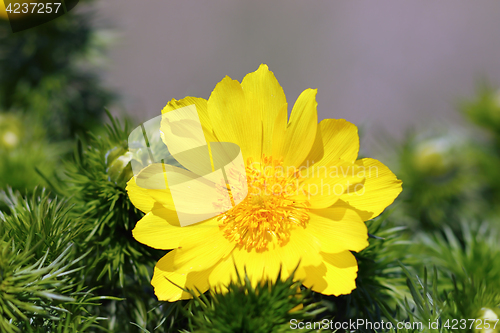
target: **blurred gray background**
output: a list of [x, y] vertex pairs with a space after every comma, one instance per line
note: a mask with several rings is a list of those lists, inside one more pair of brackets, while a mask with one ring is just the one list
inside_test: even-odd
[[460, 123], [461, 117], [456, 110], [456, 102], [462, 96], [472, 96], [479, 78], [487, 78], [494, 84], [500, 83], [500, 0], [471, 1], [467, 0], [394, 0], [316, 1], [276, 0], [239, 1], [219, 0], [160, 1], [105, 0], [97, 3], [97, 20], [113, 27], [119, 36], [109, 53], [109, 59], [103, 73], [106, 84], [118, 90], [123, 96], [123, 108], [134, 117], [138, 124], [160, 114], [161, 110], [171, 98], [179, 99], [188, 95], [208, 98], [215, 85], [226, 75], [241, 81], [245, 74], [257, 69], [260, 63], [267, 63], [285, 90], [290, 109], [300, 92], [307, 88], [318, 88], [319, 118], [344, 118], [362, 127], [365, 132], [364, 141], [370, 141], [375, 133], [386, 132], [399, 139], [409, 127], [423, 127], [438, 123]]

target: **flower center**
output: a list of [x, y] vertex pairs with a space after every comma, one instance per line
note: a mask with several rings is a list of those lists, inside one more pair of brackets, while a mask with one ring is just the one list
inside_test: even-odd
[[280, 245], [284, 245], [289, 239], [291, 229], [296, 226], [305, 227], [308, 220], [308, 202], [299, 203], [290, 198], [296, 193], [299, 186], [300, 173], [294, 170], [285, 170], [281, 161], [263, 155], [262, 162], [253, 162], [250, 158], [247, 162], [246, 169], [248, 192], [246, 198], [233, 208], [222, 214], [217, 218], [222, 223], [218, 226], [228, 240], [234, 241], [248, 249], [253, 248], [260, 250], [265, 250], [270, 242], [276, 241]]

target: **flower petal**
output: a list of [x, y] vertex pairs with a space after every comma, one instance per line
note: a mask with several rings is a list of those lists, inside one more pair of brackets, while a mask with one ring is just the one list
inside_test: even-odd
[[370, 158], [364, 158], [356, 162], [357, 165], [363, 168], [366, 179], [363, 187], [360, 187], [354, 191], [343, 194], [340, 199], [355, 208], [361, 211], [366, 211], [361, 215], [364, 220], [368, 220], [377, 216], [388, 206], [392, 203], [402, 190], [402, 181], [397, 179], [395, 175], [385, 165], [378, 161]]
[[310, 219], [308, 222], [306, 230], [316, 237], [321, 243], [321, 251], [329, 253], [337, 253], [349, 250], [358, 252], [368, 246], [368, 232], [365, 224], [357, 212], [353, 210], [334, 206], [335, 207], [319, 210], [311, 210], [309, 213]]
[[[228, 286], [231, 281], [237, 281], [237, 270], [240, 277], [248, 276], [251, 282], [254, 287], [260, 283], [269, 280], [275, 280], [280, 270], [283, 266], [279, 258], [273, 253], [268, 251], [257, 253], [253, 250], [249, 252], [243, 249], [238, 248], [233, 251], [232, 255], [225, 258], [214, 267], [210, 275], [209, 279], [211, 287], [222, 291], [226, 291]], [[285, 270], [283, 270], [282, 278], [289, 277]]]
[[305, 177], [299, 183], [299, 187], [296, 191], [290, 198], [301, 203], [307, 201], [312, 209], [320, 209], [330, 207], [345, 193], [352, 192], [355, 187], [362, 183], [364, 177], [360, 173], [364, 169], [354, 163], [341, 160], [339, 160], [329, 166], [318, 166], [314, 165], [300, 172], [301, 177]]
[[161, 139], [168, 149], [168, 151], [177, 162], [187, 169], [199, 175], [204, 175], [212, 172], [212, 165], [208, 143], [218, 141], [212, 131], [212, 126], [209, 120], [207, 112], [207, 101], [203, 99], [198, 99], [191, 97], [187, 97], [180, 101], [173, 100], [169, 102], [163, 111], [160, 130], [161, 130]]
[[146, 193], [153, 198], [155, 202], [172, 211], [176, 212], [178, 217], [177, 221], [181, 220], [181, 225], [186, 225], [196, 223], [218, 215], [227, 207], [231, 206], [229, 194], [225, 189], [221, 188], [220, 183], [224, 181], [223, 172], [219, 170], [203, 177], [184, 169], [169, 165], [164, 165], [160, 163], [156, 163], [148, 166], [141, 171], [136, 178], [137, 185], [147, 188]]
[[302, 270], [297, 272], [297, 278], [302, 279], [305, 286], [317, 292], [327, 295], [333, 295], [337, 296], [351, 293], [356, 287], [355, 280], [357, 276], [358, 267], [355, 257], [349, 251], [333, 254], [322, 253], [324, 261], [320, 266], [307, 266]]
[[[236, 281], [237, 277], [235, 267], [234, 256], [230, 255], [219, 262], [214, 266], [211, 272], [209, 277], [209, 281], [210, 287], [216, 290], [227, 291], [227, 287], [231, 281]], [[240, 271], [240, 276], [242, 276], [241, 273]], [[244, 271], [243, 274], [244, 277]]]
[[193, 298], [191, 294], [181, 289], [182, 288], [191, 290], [198, 294], [197, 289], [202, 293], [209, 289], [208, 278], [211, 270], [197, 272], [181, 273], [176, 272], [173, 267], [173, 251], [167, 254], [159, 260], [154, 270], [154, 274], [151, 283], [153, 285], [155, 293], [159, 301], [167, 301], [171, 302], [180, 300]]
[[236, 278], [235, 266], [242, 277], [246, 272], [250, 279], [253, 286], [267, 279], [276, 280], [279, 271], [281, 270], [281, 278], [286, 279], [299, 265], [320, 265], [322, 261], [320, 250], [320, 243], [314, 236], [305, 229], [301, 227], [297, 227], [291, 231], [290, 240], [283, 246], [278, 245], [276, 242], [269, 244], [269, 250], [257, 251], [255, 249], [247, 250], [239, 246], [235, 248], [230, 256], [228, 256], [215, 266], [210, 276], [210, 285], [224, 288], [231, 280]]
[[[274, 121], [274, 127], [272, 135], [272, 144], [270, 153], [266, 150], [263, 151], [264, 154], [270, 154], [273, 158], [278, 159], [284, 159], [284, 150], [286, 137], [285, 135], [287, 124], [288, 117], [287, 110], [287, 104], [284, 104], [281, 110], [276, 117]], [[267, 136], [264, 136], [264, 140], [267, 140]]]
[[314, 144], [309, 155], [306, 160], [310, 165], [314, 164], [317, 166], [326, 166], [330, 165], [339, 159], [351, 162], [355, 162], [359, 151], [359, 139], [357, 126], [343, 119], [325, 119], [320, 122]]
[[297, 268], [298, 265], [319, 265], [322, 260], [320, 253], [320, 249], [321, 243], [316, 237], [305, 228], [298, 226], [291, 230], [289, 241], [285, 244], [281, 246], [274, 243], [272, 248], [269, 251], [279, 258], [283, 266], [283, 271], [286, 276], [286, 273], [291, 274], [293, 270]]
[[315, 236], [306, 229], [302, 227], [295, 227], [290, 233], [290, 237], [288, 242], [281, 246], [276, 243], [270, 244], [269, 250], [261, 253], [254, 251], [256, 250], [249, 251], [242, 249], [235, 249], [234, 254], [237, 265], [241, 270], [248, 263], [253, 270], [248, 269], [253, 275], [253, 280], [260, 280], [264, 278], [276, 278], [278, 272], [281, 267], [283, 278], [287, 278], [299, 265], [319, 265], [322, 260], [320, 253], [320, 242]]
[[[287, 106], [286, 97], [282, 88], [273, 73], [269, 70], [267, 65], [262, 64], [257, 71], [247, 74], [242, 81], [241, 85], [246, 96], [250, 95], [254, 96], [255, 104], [253, 107], [256, 112], [260, 112], [262, 116], [263, 136], [263, 144], [262, 151], [267, 157], [273, 154], [273, 146], [276, 144], [273, 139], [275, 136], [284, 137], [286, 128], [287, 112]], [[284, 123], [280, 126], [276, 126], [276, 122], [284, 118]]]
[[262, 115], [260, 110], [254, 110], [257, 104], [252, 96], [245, 97], [245, 94], [239, 82], [226, 76], [222, 81], [217, 84], [208, 101], [208, 114], [213, 127], [214, 132], [220, 142], [230, 142], [238, 144], [240, 146], [244, 159], [252, 158], [256, 161], [260, 161], [262, 150]]
[[[245, 271], [255, 287], [259, 282], [270, 279], [276, 279], [279, 271], [283, 264], [279, 253], [272, 251], [257, 252], [253, 249], [249, 251], [243, 248], [239, 247], [233, 251], [233, 258], [240, 275], [244, 275]], [[225, 260], [229, 260], [232, 258], [228, 258]]]
[[145, 213], [147, 213], [151, 211], [156, 202], [153, 197], [148, 194], [148, 190], [137, 185], [135, 177], [132, 177], [127, 184], [126, 189], [130, 200], [134, 206]]
[[281, 246], [275, 242], [269, 245], [269, 249], [264, 251], [256, 251], [255, 249], [247, 250], [242, 247], [236, 247], [230, 256], [228, 256], [216, 265], [210, 275], [210, 285], [224, 290], [231, 280], [236, 281], [236, 268], [240, 276], [244, 276], [246, 272], [253, 286], [255, 286], [265, 280], [275, 280], [280, 270], [282, 279], [288, 278], [293, 271], [300, 265], [299, 269], [304, 265], [320, 265], [323, 259], [320, 253], [320, 243], [314, 236], [305, 229], [301, 227], [297, 227], [291, 231], [290, 240], [285, 245]]
[[175, 212], [167, 209], [158, 204], [153, 210], [145, 215], [136, 225], [132, 232], [135, 239], [140, 242], [153, 248], [167, 250], [179, 247], [181, 242], [186, 238], [195, 237], [200, 233], [203, 238], [203, 234], [207, 234], [212, 229], [218, 229], [218, 224], [216, 219], [209, 220], [192, 225], [181, 227], [179, 223]]
[[317, 93], [317, 89], [307, 89], [301, 93], [293, 107], [285, 135], [285, 144], [283, 148], [284, 164], [286, 166], [299, 166], [306, 158], [309, 154], [312, 146], [315, 140], [317, 128], [317, 103], [315, 97]]
[[207, 142], [214, 142], [218, 141], [213, 132], [212, 124], [208, 115], [207, 100], [201, 98], [188, 96], [180, 100], [173, 99], [166, 105], [162, 111], [162, 114], [185, 107], [195, 104], [196, 108]]
[[232, 252], [235, 247], [235, 243], [227, 240], [223, 235], [219, 228], [213, 228], [203, 233], [194, 233], [190, 236], [183, 239], [180, 243], [180, 247], [174, 250], [174, 267], [176, 271], [182, 273], [194, 271], [200, 271], [212, 268], [215, 265], [222, 259], [228, 257]]

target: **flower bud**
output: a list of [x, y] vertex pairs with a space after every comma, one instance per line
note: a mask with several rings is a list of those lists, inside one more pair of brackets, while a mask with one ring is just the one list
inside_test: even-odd
[[435, 177], [439, 177], [445, 175], [453, 169], [454, 164], [452, 151], [451, 153], [452, 148], [446, 138], [441, 138], [439, 139], [431, 140], [420, 143], [415, 149], [414, 158], [414, 164], [417, 170], [428, 176]]
[[128, 150], [121, 147], [116, 147], [106, 152], [106, 160], [108, 179], [113, 182], [119, 185], [124, 185], [133, 175], [132, 169], [130, 163], [133, 157], [132, 153], [128, 152]]
[[499, 319], [498, 315], [491, 309], [483, 307], [480, 311], [478, 320], [476, 320], [475, 325], [474, 331], [478, 333], [498, 333], [500, 328], [496, 325]]
[[17, 117], [9, 114], [0, 114], [0, 148], [9, 149], [16, 148], [19, 144], [22, 138], [22, 124]]

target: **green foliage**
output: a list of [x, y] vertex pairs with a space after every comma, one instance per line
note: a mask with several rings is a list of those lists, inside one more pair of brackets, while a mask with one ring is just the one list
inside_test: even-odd
[[[237, 270], [238, 281], [232, 281], [227, 287], [227, 291], [211, 291], [209, 295], [199, 295], [191, 291], [194, 298], [194, 303], [188, 316], [191, 322], [191, 332], [232, 333], [244, 333], [259, 332], [268, 333], [289, 332], [291, 319], [299, 321], [313, 318], [324, 310], [319, 308], [317, 304], [311, 304], [299, 309], [307, 300], [311, 293], [309, 289], [300, 289], [301, 282], [294, 281], [293, 273], [288, 279], [283, 280], [280, 273], [275, 281], [265, 281], [253, 288], [248, 276], [242, 277]], [[312, 330], [300, 330], [304, 332], [312, 332]]]
[[123, 163], [119, 171], [114, 170], [114, 176], [110, 175], [110, 167], [127, 152], [128, 125], [123, 128], [112, 118], [112, 124], [107, 126], [107, 132], [105, 136], [96, 136], [91, 134], [88, 142], [79, 141], [74, 157], [74, 162], [66, 163], [66, 173], [67, 177], [61, 185], [61, 189], [66, 195], [71, 196], [75, 206], [74, 212], [83, 218], [91, 230], [86, 239], [86, 245], [92, 249], [92, 254], [86, 259], [95, 261], [90, 265], [96, 269], [92, 273], [91, 279], [112, 288], [118, 286], [123, 287], [129, 274], [139, 275], [149, 279], [150, 271], [147, 267], [153, 267], [155, 262], [162, 254], [158, 251], [153, 251], [137, 242], [133, 239], [131, 231], [142, 215], [131, 203], [125, 190], [126, 181], [132, 177], [131, 165], [127, 162]]
[[475, 97], [468, 100], [461, 100], [460, 109], [471, 121], [480, 126], [480, 128], [487, 131], [487, 133], [479, 133], [483, 139], [477, 139], [471, 140], [473, 146], [470, 150], [470, 158], [477, 163], [477, 169], [476, 177], [483, 185], [483, 192], [481, 198], [490, 205], [494, 205], [493, 215], [483, 215], [483, 218], [499, 217], [500, 211], [495, 205], [500, 199], [500, 177], [498, 177], [498, 171], [500, 167], [500, 90], [493, 88], [488, 82], [481, 82], [478, 86], [477, 92]]
[[69, 217], [70, 207], [67, 202], [49, 198], [45, 191], [40, 192], [27, 199], [22, 199], [19, 194], [3, 193], [3, 199], [10, 209], [9, 215], [0, 212], [0, 295], [0, 327], [3, 332], [63, 332], [60, 328], [62, 322], [69, 331], [78, 332], [94, 325], [98, 318], [88, 313], [86, 307], [99, 305], [87, 287], [82, 283], [80, 276], [82, 268], [81, 262], [84, 257], [77, 249], [77, 241], [84, 231], [79, 221]]
[[58, 168], [61, 162], [61, 156], [65, 154], [69, 149], [69, 144], [62, 142], [49, 142], [46, 138], [45, 132], [40, 124], [36, 122], [33, 118], [27, 115], [7, 113], [0, 113], [0, 161], [0, 189], [6, 189], [8, 186], [16, 190], [24, 192], [31, 192], [35, 187], [46, 184], [45, 180], [38, 174], [37, 170], [48, 177], [51, 178], [61, 172]]
[[[7, 185], [17, 190], [30, 192], [37, 186], [46, 186], [47, 182], [39, 174], [43, 174], [47, 180], [57, 175], [61, 161], [71, 149], [67, 142], [79, 132], [82, 136], [89, 129], [97, 130], [101, 125], [104, 107], [113, 101], [113, 94], [102, 87], [92, 67], [104, 49], [103, 32], [91, 25], [90, 13], [73, 10], [68, 13], [48, 23], [16, 33], [12, 33], [9, 22], [5, 20], [0, 20], [0, 158], [0, 189], [5, 189]], [[80, 8], [90, 1], [80, 1]]]
[[[456, 318], [467, 318], [477, 319], [482, 317], [482, 313], [486, 308], [499, 310], [500, 302], [500, 295], [495, 288], [488, 287], [487, 283], [480, 280], [475, 280], [471, 278], [467, 278], [460, 281], [453, 279], [453, 288], [451, 292], [445, 296], [446, 306], [443, 312], [443, 318], [449, 320]], [[473, 330], [468, 327], [460, 329], [463, 332], [472, 332]]]
[[370, 238], [370, 244], [367, 248], [356, 255], [358, 260], [359, 272], [358, 277], [356, 281], [357, 287], [350, 295], [346, 296], [348, 306], [355, 309], [354, 318], [360, 317], [369, 319], [373, 321], [380, 321], [384, 316], [390, 318], [392, 309], [400, 306], [402, 300], [406, 293], [403, 274], [398, 262], [406, 258], [401, 255], [408, 247], [408, 242], [400, 238], [405, 227], [391, 225], [392, 223], [387, 218], [388, 213], [376, 220], [367, 221], [369, 233], [375, 235]]
[[421, 245], [416, 245], [412, 252], [421, 254], [423, 259], [419, 262], [429, 265], [435, 265], [440, 273], [439, 289], [446, 301], [446, 305], [443, 309], [443, 318], [478, 318], [482, 308], [494, 309], [500, 307], [500, 287], [498, 283], [500, 276], [500, 268], [496, 261], [500, 254], [499, 232], [486, 223], [470, 225], [462, 222], [458, 235], [449, 228], [444, 228], [444, 234], [424, 235]]
[[493, 88], [491, 84], [486, 81], [482, 81], [477, 85], [476, 96], [469, 100], [463, 99], [460, 104], [460, 110], [474, 123], [492, 132], [497, 138], [500, 133], [500, 90]]
[[485, 203], [479, 200], [483, 185], [476, 176], [477, 166], [473, 164], [468, 144], [464, 139], [462, 133], [451, 133], [438, 135], [431, 134], [412, 135], [408, 137], [402, 145], [397, 148], [397, 167], [395, 171], [403, 182], [404, 189], [401, 195], [401, 207], [396, 213], [398, 220], [416, 230], [430, 231], [437, 230], [446, 225], [454, 227], [454, 222], [466, 216], [473, 217], [481, 213], [485, 207]]
[[482, 131], [473, 128], [460, 130], [443, 128], [423, 131], [410, 135], [395, 150], [395, 173], [403, 180], [404, 190], [401, 196], [402, 208], [395, 213], [402, 223], [410, 225], [414, 231], [436, 231], [447, 225], [457, 232], [458, 228], [456, 221], [467, 220], [488, 219], [493, 224], [499, 224], [500, 210], [496, 204], [500, 199], [500, 178], [497, 173], [500, 168], [500, 128], [497, 123], [500, 118], [500, 94], [488, 83], [479, 83], [476, 96], [469, 99], [462, 99], [459, 105], [461, 112], [479, 126]]
[[[99, 315], [109, 318], [107, 328], [114, 332], [130, 331], [132, 322], [147, 323], [148, 328], [156, 327], [160, 323], [162, 314], [161, 303], [157, 302], [150, 283], [153, 267], [165, 252], [150, 248], [139, 243], [132, 236], [132, 229], [143, 214], [132, 205], [125, 190], [126, 182], [131, 178], [132, 173], [127, 152], [128, 124], [123, 125], [110, 116], [111, 124], [106, 126], [106, 132], [101, 136], [90, 134], [88, 141], [79, 140], [74, 156], [74, 161], [66, 163], [66, 178], [56, 185], [60, 192], [69, 197], [75, 205], [72, 214], [81, 218], [89, 231], [82, 243], [90, 253], [83, 262], [92, 269], [86, 270], [85, 278], [88, 285], [100, 286], [96, 293], [118, 297], [123, 301], [113, 301], [106, 303], [99, 311]], [[175, 328], [176, 323], [170, 325]]]
[[413, 332], [420, 331], [433, 333], [444, 332], [449, 332], [443, 325], [441, 314], [441, 307], [443, 303], [439, 299], [437, 270], [436, 269], [430, 281], [428, 278], [427, 270], [424, 268], [423, 280], [412, 274], [406, 267], [402, 266], [407, 279], [407, 285], [411, 295], [411, 299], [406, 297], [405, 301], [405, 305], [398, 317], [404, 319], [403, 321], [410, 324], [409, 328], [404, 330], [406, 332]]
[[495, 263], [500, 254], [499, 232], [487, 223], [469, 223], [463, 222], [458, 224], [460, 229], [455, 234], [450, 228], [446, 227], [443, 229], [443, 233], [437, 233], [429, 235], [422, 235], [421, 245], [416, 245], [413, 252], [421, 254], [426, 254], [420, 261], [428, 265], [434, 265], [445, 273], [452, 274], [460, 279], [472, 278], [478, 281], [481, 280], [489, 285], [496, 287], [500, 293], [500, 285], [497, 284], [500, 279], [500, 266]]
[[[73, 10], [68, 13], [48, 23], [16, 33], [12, 33], [8, 21], [0, 20], [0, 97], [0, 109], [16, 112], [28, 112], [35, 119], [51, 130], [49, 134], [54, 139], [72, 138], [75, 133], [83, 133], [87, 130], [99, 126], [102, 120], [103, 108], [111, 102], [112, 94], [102, 87], [88, 64], [93, 60], [91, 58], [99, 48], [97, 41], [101, 38], [98, 31], [91, 25], [90, 14]], [[85, 1], [80, 1], [80, 6], [84, 6]]]

